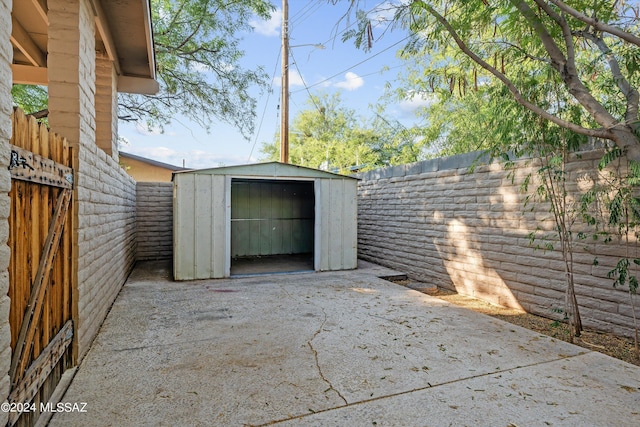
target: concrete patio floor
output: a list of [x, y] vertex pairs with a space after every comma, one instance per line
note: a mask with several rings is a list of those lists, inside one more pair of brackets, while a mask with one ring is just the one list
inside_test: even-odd
[[255, 425], [318, 426], [640, 426], [640, 368], [447, 303], [376, 277], [393, 274], [381, 268], [366, 268], [353, 271], [280, 275], [173, 283], [165, 263], [145, 263], [138, 266], [119, 295], [91, 349], [83, 361], [62, 402], [87, 402], [86, 413], [58, 413], [51, 419], [51, 426], [226, 426]]

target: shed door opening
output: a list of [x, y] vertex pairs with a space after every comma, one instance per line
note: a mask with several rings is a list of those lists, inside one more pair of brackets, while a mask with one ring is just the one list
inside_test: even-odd
[[313, 181], [238, 179], [233, 178], [231, 184], [231, 275], [255, 274], [314, 270], [314, 252], [315, 197]]

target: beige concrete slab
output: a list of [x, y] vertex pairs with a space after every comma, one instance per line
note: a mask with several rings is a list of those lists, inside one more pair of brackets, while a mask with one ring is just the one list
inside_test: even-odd
[[169, 273], [156, 264], [149, 263], [137, 268], [123, 290], [64, 398], [63, 402], [87, 402], [87, 413], [55, 414], [51, 426], [260, 425], [272, 423], [290, 425], [521, 425], [635, 425], [640, 423], [640, 368], [453, 305], [375, 277], [371, 270], [267, 276], [176, 283], [168, 281]]
[[634, 365], [613, 363], [609, 357], [599, 353], [592, 353], [473, 378], [458, 380], [435, 387], [409, 391], [392, 396], [387, 396], [320, 413], [312, 414], [277, 424], [285, 426], [344, 426], [348, 425], [409, 426], [633, 426], [640, 425], [640, 413], [638, 397], [638, 369]]

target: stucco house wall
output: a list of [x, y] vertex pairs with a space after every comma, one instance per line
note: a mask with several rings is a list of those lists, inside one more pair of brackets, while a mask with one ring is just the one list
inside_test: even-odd
[[121, 165], [126, 171], [137, 182], [171, 182], [173, 172], [187, 170], [186, 168], [180, 167], [131, 154], [120, 151], [119, 161]]

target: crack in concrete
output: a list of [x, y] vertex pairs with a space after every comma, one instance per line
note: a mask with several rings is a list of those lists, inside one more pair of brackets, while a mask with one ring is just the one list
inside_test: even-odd
[[284, 422], [306, 418], [317, 414], [355, 406], [395, 397], [401, 396], [434, 388], [445, 386], [456, 383], [479, 378], [516, 371], [517, 370], [548, 364], [563, 360], [567, 360], [580, 357], [594, 352], [592, 351], [585, 351], [572, 356], [556, 358], [544, 361], [493, 371], [462, 378], [458, 378], [433, 385], [427, 382], [427, 386], [402, 391], [385, 395], [377, 396], [373, 398], [356, 401], [352, 403], [348, 403], [344, 406], [333, 407], [319, 410], [312, 413], [304, 414], [277, 420], [273, 420], [269, 422], [257, 425], [256, 427], [260, 427], [279, 424]]
[[330, 390], [334, 392], [344, 401], [345, 405], [349, 404], [345, 397], [341, 394], [325, 376], [320, 365], [317, 350], [313, 346], [312, 342], [322, 331], [327, 320], [327, 316], [326, 312], [324, 308], [320, 307], [323, 313], [324, 318], [322, 323], [318, 329], [307, 343], [314, 355], [315, 363], [319, 374], [321, 378], [329, 387], [326, 391]]
[[105, 343], [101, 343], [105, 351], [119, 352], [123, 352], [141, 350], [157, 348], [162, 347], [168, 347], [186, 344], [198, 343], [210, 341], [214, 341], [218, 339], [218, 337], [212, 337], [208, 338], [198, 339], [193, 339], [181, 341], [176, 341], [157, 344], [152, 344], [141, 346], [136, 347], [114, 348], [107, 348]]
[[[326, 391], [332, 391], [338, 395], [345, 404], [346, 405], [350, 405], [346, 399], [333, 385], [325, 376], [320, 365], [318, 354], [312, 343], [315, 339], [322, 331], [327, 321], [327, 314], [324, 308], [311, 303], [314, 306], [320, 308], [323, 314], [323, 320], [319, 328], [315, 332], [311, 338], [311, 339], [307, 341], [307, 344], [314, 356], [314, 360], [320, 377], [329, 387]], [[288, 292], [281, 284], [280, 287], [281, 291], [289, 297], [295, 300], [295, 297]], [[305, 301], [306, 303], [310, 303], [309, 301]]]

